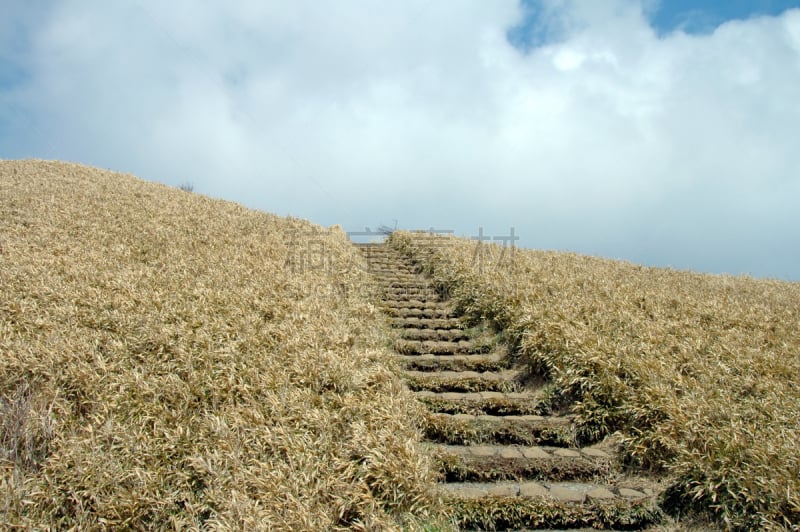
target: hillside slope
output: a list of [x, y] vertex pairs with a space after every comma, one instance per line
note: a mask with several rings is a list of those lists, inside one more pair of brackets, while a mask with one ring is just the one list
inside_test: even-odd
[[0, 161], [0, 498], [0, 525], [44, 528], [191, 527], [320, 529], [357, 524], [393, 526], [406, 519], [425, 518], [433, 475], [430, 462], [419, 449], [415, 424], [421, 411], [387, 366], [386, 341], [377, 309], [368, 303], [370, 282], [362, 260], [340, 229], [323, 229], [301, 220], [280, 218], [123, 175], [71, 164], [37, 161]]
[[655, 268], [567, 253], [512, 249], [465, 240], [414, 233], [394, 233], [389, 244], [431, 275], [439, 293], [446, 293], [457, 312], [472, 320], [489, 320], [508, 333], [516, 352], [534, 377], [547, 380], [551, 385], [549, 400], [555, 407], [570, 405], [579, 442], [587, 445], [615, 433], [622, 443], [622, 455], [629, 464], [663, 473], [670, 483], [661, 502], [668, 511], [682, 513], [695, 509], [710, 512], [726, 527], [750, 530], [796, 526], [800, 521], [800, 430], [797, 413], [800, 408], [800, 284], [750, 278], [707, 275]]

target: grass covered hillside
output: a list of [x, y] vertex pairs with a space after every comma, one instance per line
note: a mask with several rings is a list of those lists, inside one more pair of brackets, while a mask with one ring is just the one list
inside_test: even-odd
[[726, 527], [744, 529], [789, 528], [800, 520], [800, 284], [659, 269], [567, 253], [504, 249], [467, 240], [414, 233], [394, 233], [390, 245], [415, 258], [451, 296], [463, 312], [478, 319], [487, 317], [506, 330], [531, 370], [551, 380], [551, 402], [566, 404], [576, 399], [580, 440], [591, 443], [615, 432], [622, 442], [623, 454], [631, 465], [663, 472], [669, 485], [661, 505], [679, 514], [695, 509], [712, 512]]
[[367, 302], [369, 281], [362, 258], [339, 228], [323, 229], [300, 220], [281, 218], [120, 174], [70, 164], [36, 161], [0, 161], [0, 528], [237, 528], [325, 529], [357, 524], [389, 527], [426, 518], [433, 475], [429, 461], [420, 453], [414, 424], [421, 412], [386, 365], [386, 336], [378, 310]]

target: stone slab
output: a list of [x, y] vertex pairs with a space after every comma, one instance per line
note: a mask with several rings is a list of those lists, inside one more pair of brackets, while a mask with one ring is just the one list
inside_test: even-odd
[[545, 487], [540, 484], [533, 482], [525, 482], [520, 484], [519, 489], [519, 495], [523, 497], [540, 498], [548, 496], [549, 492]]
[[552, 486], [549, 491], [552, 497], [562, 502], [583, 503], [585, 499], [585, 494], [580, 491], [560, 486]]

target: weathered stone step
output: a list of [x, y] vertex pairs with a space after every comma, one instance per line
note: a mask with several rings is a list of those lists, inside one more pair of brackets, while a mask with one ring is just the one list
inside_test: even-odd
[[387, 278], [383, 279], [376, 277], [377, 284], [381, 287], [387, 289], [394, 287], [395, 288], [404, 288], [411, 289], [415, 288], [424, 289], [429, 289], [433, 290], [436, 287], [427, 279], [421, 278], [417, 275], [412, 278], [405, 279], [393, 278]]
[[390, 290], [378, 289], [382, 300], [407, 300], [441, 301], [441, 299], [437, 293], [432, 289], [420, 289], [413, 288], [409, 289], [388, 289]]
[[397, 272], [415, 272], [417, 269], [414, 265], [399, 259], [379, 259], [367, 258], [367, 264], [377, 270], [390, 274]]
[[[401, 338], [405, 340], [418, 341], [436, 341], [440, 342], [445, 341], [456, 342], [466, 340], [470, 337], [467, 331], [460, 329], [451, 329], [447, 330], [439, 329], [404, 328], [401, 333]], [[402, 309], [405, 310], [417, 310], [415, 309]]]
[[410, 301], [437, 302], [441, 302], [441, 299], [438, 294], [432, 293], [404, 293], [382, 294], [381, 298], [383, 302], [402, 301]]
[[395, 264], [389, 265], [385, 263], [372, 261], [368, 261], [368, 266], [372, 272], [382, 276], [391, 276], [401, 274], [416, 274], [414, 267], [406, 264]]
[[489, 445], [467, 446], [443, 445], [430, 445], [430, 451], [439, 464], [447, 482], [492, 482], [506, 480], [540, 480], [544, 481], [607, 480], [612, 470], [613, 458], [605, 452], [595, 448], [571, 449], [541, 446], [507, 446]]
[[387, 308], [383, 311], [390, 316], [395, 317], [403, 317], [436, 318], [445, 318], [451, 315], [451, 311], [446, 308]]
[[498, 530], [587, 528], [608, 529], [640, 529], [659, 522], [664, 518], [656, 503], [654, 495], [632, 488], [589, 483], [539, 482], [522, 482], [443, 484], [439, 486], [445, 503], [448, 507], [456, 524], [460, 529], [475, 530]]
[[379, 283], [387, 293], [411, 293], [415, 291], [419, 292], [432, 291], [434, 287], [429, 282], [416, 280], [411, 281], [399, 282], [393, 280], [389, 280], [384, 283]]
[[387, 267], [392, 266], [396, 264], [407, 265], [411, 263], [411, 261], [396, 253], [392, 252], [382, 252], [379, 250], [373, 250], [370, 254], [365, 254], [365, 258], [369, 263], [381, 264]]
[[400, 256], [392, 253], [384, 254], [374, 253], [367, 257], [366, 258], [368, 263], [378, 265], [388, 269], [398, 266], [403, 267], [409, 267], [411, 263]]
[[413, 283], [423, 281], [425, 280], [412, 272], [392, 271], [394, 272], [372, 271], [371, 272], [378, 283], [382, 285], [386, 285], [392, 283]]
[[516, 415], [542, 415], [548, 412], [548, 405], [542, 402], [542, 394], [534, 391], [508, 392], [496, 392], [492, 391], [476, 392], [435, 392], [424, 390], [415, 392], [415, 397], [428, 407], [429, 411], [452, 414], [493, 415], [499, 416]]
[[432, 442], [459, 445], [503, 444], [567, 446], [574, 446], [575, 436], [571, 416], [539, 416], [535, 415], [513, 416], [498, 416], [461, 414], [427, 413], [424, 430], [425, 438]]
[[366, 256], [368, 260], [376, 260], [393, 261], [401, 259], [404, 259], [403, 255], [399, 253], [395, 250], [384, 246], [369, 249], [361, 248], [362, 251]]
[[463, 328], [463, 322], [458, 318], [426, 318], [407, 317], [403, 318], [395, 318], [391, 320], [392, 326], [398, 328], [412, 328], [435, 329], [459, 329]]
[[[407, 288], [403, 285], [409, 285], [408, 288], [412, 288], [419, 283], [419, 280], [415, 278], [411, 278], [406, 280], [394, 278], [382, 280], [378, 278], [376, 283], [381, 291], [385, 294], [390, 294], [390, 289]], [[425, 289], [429, 287], [421, 287]]]
[[381, 308], [396, 309], [412, 308], [421, 309], [431, 309], [435, 310], [442, 309], [449, 309], [452, 307], [448, 303], [439, 301], [425, 301], [415, 300], [394, 301], [385, 301], [380, 303]]
[[407, 267], [411, 265], [411, 263], [399, 255], [390, 253], [386, 254], [378, 253], [373, 253], [366, 257], [365, 257], [368, 263], [378, 265], [388, 269], [397, 266]]
[[506, 393], [519, 391], [521, 386], [518, 380], [519, 372], [512, 370], [505, 370], [497, 372], [453, 371], [421, 372], [417, 371], [407, 371], [403, 373], [407, 386], [413, 391], [452, 392], [483, 392], [493, 391]]
[[[514, 481], [481, 483], [477, 482], [453, 483], [440, 484], [440, 489], [449, 497], [465, 498], [469, 499], [490, 496], [510, 496], [528, 498], [546, 497], [564, 502], [575, 503], [583, 503], [589, 501], [605, 501], [613, 499], [632, 500], [652, 499], [656, 495], [652, 488], [638, 485], [634, 479], [623, 484], [607, 485], [596, 483], [572, 482], [518, 482]], [[650, 481], [643, 481], [642, 484], [651, 485]]]
[[385, 246], [381, 246], [373, 248], [361, 248], [363, 253], [368, 256], [369, 259], [380, 260], [396, 260], [399, 258], [403, 258], [403, 256], [395, 250]]
[[378, 270], [388, 273], [411, 271], [417, 269], [414, 265], [397, 258], [377, 258], [369, 257], [367, 260], [367, 265], [371, 266]]
[[429, 372], [438, 371], [475, 371], [479, 372], [496, 371], [501, 371], [509, 368], [509, 359], [503, 355], [493, 354], [465, 355], [438, 355], [427, 354], [423, 355], [395, 355], [403, 369]]
[[441, 355], [454, 354], [465, 354], [474, 353], [477, 348], [477, 344], [468, 340], [454, 341], [411, 340], [397, 339], [394, 344], [394, 349], [397, 353], [410, 355], [417, 354], [437, 354]]

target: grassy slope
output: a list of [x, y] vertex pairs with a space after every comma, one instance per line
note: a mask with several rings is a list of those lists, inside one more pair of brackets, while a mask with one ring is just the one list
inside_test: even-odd
[[516, 250], [513, 257], [498, 246], [483, 245], [477, 253], [475, 241], [435, 238], [419, 234], [395, 233], [392, 244], [418, 258], [451, 293], [465, 312], [490, 319], [510, 328], [532, 368], [550, 375], [564, 399], [577, 399], [584, 440], [593, 440], [618, 430], [622, 435], [628, 460], [664, 471], [675, 480], [664, 504], [684, 511], [691, 506], [712, 510], [723, 523], [742, 528], [782, 527], [800, 521], [800, 427], [797, 414], [800, 407], [800, 284], [707, 275], [653, 268], [566, 253]]
[[412, 420], [421, 414], [386, 365], [385, 342], [378, 311], [366, 302], [368, 279], [361, 259], [340, 230], [319, 228], [301, 220], [285, 219], [117, 174], [74, 165], [37, 161], [0, 161], [0, 496], [0, 524], [43, 527], [190, 527], [319, 529], [356, 522], [391, 525], [429, 509], [430, 465], [419, 451]]

